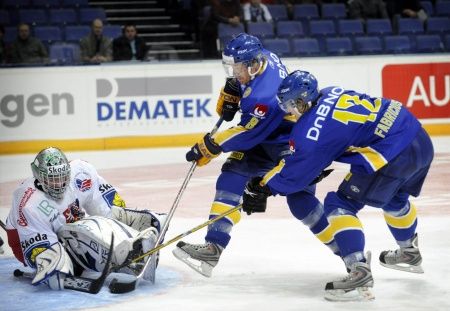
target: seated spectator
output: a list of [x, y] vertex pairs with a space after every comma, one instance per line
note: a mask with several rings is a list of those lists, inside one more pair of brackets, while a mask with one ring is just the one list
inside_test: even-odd
[[137, 35], [137, 30], [135, 25], [131, 24], [126, 24], [123, 28], [122, 33], [123, 35], [113, 40], [113, 57], [114, 61], [131, 60], [144, 60], [146, 56], [147, 52], [147, 47], [145, 41]]
[[29, 25], [25, 23], [18, 24], [18, 35], [17, 40], [12, 43], [11, 48], [11, 62], [18, 64], [33, 64], [44, 63], [48, 62], [48, 54], [46, 49], [42, 42], [38, 39], [30, 36], [30, 29]]
[[386, 7], [386, 4], [381, 0], [349, 0], [348, 3], [349, 17], [353, 19], [360, 19], [364, 21], [368, 19], [383, 18], [389, 18]]
[[236, 26], [241, 23], [241, 17], [242, 13], [241, 6], [239, 0], [210, 0], [211, 12], [209, 17], [206, 22], [203, 26], [202, 33], [203, 52], [205, 58], [217, 58], [218, 55], [217, 50], [216, 42], [218, 35], [218, 23], [224, 23]]
[[99, 19], [95, 19], [92, 23], [91, 32], [88, 36], [81, 39], [80, 43], [81, 59], [85, 62], [98, 63], [110, 61], [112, 60], [112, 42], [110, 38], [103, 36], [103, 22]]
[[399, 16], [405, 18], [418, 18], [422, 21], [425, 21], [428, 17], [426, 13], [418, 0], [385, 0], [387, 6], [387, 10], [390, 17], [392, 20], [395, 16]]
[[243, 9], [244, 21], [248, 23], [251, 22], [272, 22], [272, 17], [266, 5], [261, 3], [261, 0], [250, 0], [250, 2], [243, 5]]

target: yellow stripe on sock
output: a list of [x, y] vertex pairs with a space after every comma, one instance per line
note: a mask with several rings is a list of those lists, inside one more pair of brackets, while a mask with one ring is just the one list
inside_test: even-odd
[[[210, 212], [211, 215], [219, 215], [235, 207], [235, 206], [230, 205], [219, 202], [214, 202], [212, 205]], [[239, 211], [237, 211], [232, 213], [225, 217], [226, 218], [231, 221], [233, 225], [238, 223], [241, 219], [241, 215]]]
[[350, 215], [341, 215], [339, 216], [331, 217], [329, 220], [329, 225], [323, 230], [321, 232], [316, 234], [316, 237], [322, 242], [326, 244], [331, 242], [336, 234], [342, 231], [349, 230], [363, 230], [362, 225], [360, 221], [357, 217]]
[[414, 223], [417, 218], [417, 213], [416, 208], [414, 204], [410, 203], [410, 209], [408, 213], [404, 215], [397, 217], [391, 215], [386, 212], [384, 213], [384, 217], [389, 226], [400, 229], [403, 229], [411, 227]]

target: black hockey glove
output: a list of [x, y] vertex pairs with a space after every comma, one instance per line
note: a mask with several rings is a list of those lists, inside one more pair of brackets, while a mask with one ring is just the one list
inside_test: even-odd
[[196, 161], [198, 166], [202, 166], [207, 164], [214, 158], [220, 155], [222, 148], [214, 142], [209, 133], [208, 133], [186, 153], [186, 160], [189, 162]]
[[225, 86], [222, 89], [217, 102], [216, 109], [217, 113], [227, 122], [233, 120], [234, 116], [239, 109], [239, 102], [241, 98], [240, 91], [240, 86], [237, 80], [233, 78], [230, 78], [226, 80]]
[[243, 202], [242, 206], [243, 210], [249, 215], [253, 213], [260, 213], [265, 212], [267, 204], [267, 197], [272, 195], [272, 194], [268, 186], [261, 186], [260, 183], [263, 177], [253, 177], [246, 185], [243, 195]]
[[332, 171], [334, 171], [334, 169], [325, 169], [327, 170], [323, 170], [309, 185], [313, 185], [319, 182], [326, 177], [331, 174]]

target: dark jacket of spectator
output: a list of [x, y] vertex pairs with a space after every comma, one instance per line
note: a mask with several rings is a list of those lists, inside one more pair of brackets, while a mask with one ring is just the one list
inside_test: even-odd
[[364, 19], [362, 20], [377, 18], [389, 18], [386, 7], [384, 1], [380, 0], [350, 0], [348, 3], [349, 17], [355, 19]]
[[[134, 43], [130, 42], [130, 40], [124, 36], [116, 38], [113, 42], [113, 57], [114, 61], [130, 60], [134, 59], [139, 60], [144, 60], [146, 56], [148, 50], [145, 42], [146, 41], [141, 38], [137, 36], [133, 39]], [[135, 54], [133, 55], [132, 43], [135, 45]]]
[[24, 40], [20, 38], [13, 42], [11, 46], [11, 62], [14, 63], [35, 64], [40, 63], [44, 63], [48, 61], [48, 54], [46, 49], [42, 42], [38, 39], [33, 37], [29, 37]]
[[84, 61], [90, 61], [96, 56], [101, 56], [104, 61], [112, 61], [112, 42], [110, 38], [103, 36], [97, 37], [92, 33], [89, 35], [81, 39], [80, 42], [81, 59]]

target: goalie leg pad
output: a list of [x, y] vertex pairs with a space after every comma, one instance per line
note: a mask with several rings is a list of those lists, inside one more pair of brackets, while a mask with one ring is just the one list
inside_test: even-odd
[[32, 281], [32, 285], [37, 285], [45, 283], [53, 290], [60, 290], [64, 289], [64, 279], [67, 274], [73, 275], [73, 267], [72, 262], [68, 254], [59, 242], [53, 244], [48, 248], [36, 256], [36, 263], [37, 271]]

